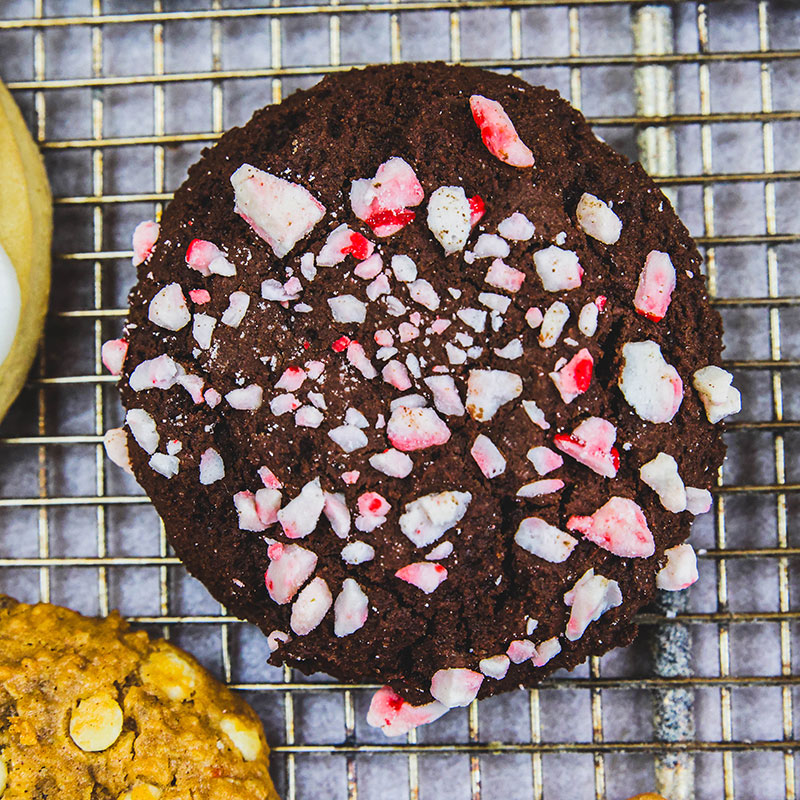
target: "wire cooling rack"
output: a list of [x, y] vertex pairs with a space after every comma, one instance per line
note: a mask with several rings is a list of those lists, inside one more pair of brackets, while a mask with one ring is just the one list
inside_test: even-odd
[[[231, 1], [7, 0], [0, 5], [0, 71], [25, 112], [45, 155], [56, 198], [53, 298], [45, 342], [31, 382], [0, 428], [0, 589], [27, 601], [49, 600], [99, 614], [116, 607], [132, 620], [187, 647], [253, 704], [267, 726], [277, 784], [285, 798], [620, 798], [658, 786], [674, 800], [691, 797], [796, 798], [797, 635], [798, 545], [791, 523], [800, 495], [800, 61], [800, 6], [794, 2], [643, 3], [636, 0], [506, 0], [371, 2], [276, 0], [253, 8]], [[455, 712], [401, 741], [386, 740], [363, 722], [372, 687], [350, 686], [265, 665], [266, 647], [258, 631], [229, 617], [184, 570], [167, 546], [162, 526], [139, 487], [104, 459], [100, 434], [121, 420], [113, 382], [101, 369], [100, 344], [119, 333], [132, 272], [128, 237], [135, 223], [158, 213], [201, 149], [256, 108], [351, 65], [431, 57], [505, 70], [556, 88], [587, 114], [599, 134], [656, 174], [704, 251], [711, 297], [725, 319], [728, 363], [743, 394], [744, 410], [728, 427], [729, 458], [719, 478], [713, 513], [694, 525], [702, 578], [687, 597], [671, 597], [641, 616], [643, 634], [635, 645], [548, 680], [538, 690], [513, 692]]]

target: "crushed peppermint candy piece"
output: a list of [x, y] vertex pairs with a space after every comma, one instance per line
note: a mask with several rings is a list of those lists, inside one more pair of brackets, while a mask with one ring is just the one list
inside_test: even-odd
[[440, 303], [440, 299], [430, 282], [422, 278], [419, 278], [408, 284], [408, 290], [412, 300], [432, 311], [436, 311], [439, 307]]
[[349, 407], [346, 411], [345, 416], [345, 423], [348, 425], [352, 425], [359, 428], [365, 428], [369, 427], [369, 423], [366, 417], [357, 409], [353, 407]]
[[553, 347], [557, 342], [570, 315], [569, 307], [561, 301], [556, 301], [548, 308], [543, 316], [540, 326], [538, 341], [541, 347], [546, 348]]
[[377, 252], [358, 263], [354, 269], [354, 275], [365, 280], [371, 280], [377, 276], [382, 270], [383, 266], [383, 261], [381, 256]]
[[522, 381], [519, 375], [514, 373], [500, 370], [470, 370], [467, 386], [466, 408], [474, 420], [481, 422], [491, 420], [500, 407], [510, 402], [520, 395], [522, 391]]
[[351, 578], [346, 578], [343, 582], [341, 591], [334, 604], [334, 632], [337, 637], [344, 637], [350, 635], [364, 626], [368, 615], [369, 600], [367, 596], [357, 582]]
[[692, 382], [703, 403], [709, 423], [715, 424], [730, 415], [735, 414], [741, 411], [741, 396], [739, 391], [732, 386], [733, 374], [717, 366], [710, 365], [694, 372]]
[[210, 408], [215, 408], [223, 399], [221, 394], [217, 390], [210, 388], [204, 392], [203, 398]]
[[349, 363], [359, 370], [363, 377], [370, 380], [377, 377], [378, 373], [367, 355], [362, 345], [355, 341], [350, 341], [347, 346], [346, 351], [346, 356]]
[[278, 478], [272, 470], [265, 466], [261, 466], [257, 471], [262, 482], [266, 488], [277, 489], [283, 488], [283, 484]]
[[493, 348], [493, 351], [496, 356], [509, 360], [515, 360], [521, 357], [524, 351], [522, 341], [520, 338], [510, 340], [503, 348]]
[[619, 468], [620, 459], [619, 452], [614, 445], [617, 433], [616, 427], [608, 421], [598, 417], [590, 417], [579, 424], [571, 434], [555, 434], [554, 445], [560, 450], [604, 477], [614, 478]]
[[528, 450], [527, 455], [528, 460], [533, 464], [534, 468], [539, 475], [545, 475], [559, 468], [563, 465], [563, 458], [551, 449], [545, 446], [537, 446]]
[[386, 428], [387, 435], [393, 447], [404, 452], [409, 452], [434, 446], [442, 445], [450, 439], [451, 433], [445, 422], [431, 408], [410, 408], [406, 406], [398, 406], [393, 411]]
[[412, 383], [406, 367], [400, 362], [396, 360], [390, 360], [383, 368], [381, 373], [384, 381], [401, 391], [405, 391], [411, 387]]
[[405, 478], [413, 471], [413, 462], [407, 454], [393, 448], [390, 448], [381, 453], [375, 454], [369, 458], [369, 464], [375, 469], [391, 477], [400, 478]]
[[229, 306], [222, 315], [220, 321], [227, 326], [234, 328], [238, 327], [242, 321], [249, 307], [250, 301], [250, 297], [246, 292], [236, 291], [231, 294], [229, 298]]
[[313, 406], [306, 405], [298, 409], [295, 414], [295, 424], [300, 427], [318, 428], [324, 419], [324, 416], [320, 410]]
[[346, 294], [332, 297], [327, 300], [329, 306], [334, 320], [339, 323], [354, 323], [363, 324], [366, 318], [366, 313], [367, 309], [366, 304], [351, 294]]
[[684, 543], [668, 549], [663, 553], [667, 558], [666, 563], [656, 575], [656, 586], [660, 589], [670, 591], [678, 591], [689, 587], [698, 580], [697, 556], [693, 548], [689, 543]]
[[219, 453], [213, 448], [207, 448], [201, 455], [199, 467], [199, 480], [202, 485], [210, 485], [224, 478], [225, 474], [225, 468], [223, 460]]
[[268, 551], [270, 563], [265, 575], [265, 582], [267, 590], [272, 600], [279, 605], [285, 605], [292, 600], [300, 588], [314, 572], [318, 559], [315, 553], [296, 544], [271, 546]]
[[225, 255], [221, 249], [216, 245], [209, 241], [201, 239], [193, 239], [186, 250], [185, 261], [188, 267], [197, 271], [206, 278], [211, 274], [210, 264], [219, 258], [225, 259]]
[[406, 343], [419, 337], [420, 333], [419, 328], [407, 322], [402, 322], [398, 327], [398, 332], [401, 343]]
[[282, 498], [281, 494], [278, 490], [265, 488], [259, 490], [254, 494], [247, 490], [236, 493], [232, 498], [237, 512], [239, 529], [254, 532], [262, 532], [277, 521], [277, 514]]
[[273, 630], [267, 637], [267, 644], [271, 653], [277, 651], [280, 645], [290, 640], [290, 637], [288, 633], [278, 630]]
[[498, 226], [498, 232], [503, 238], [513, 241], [527, 241], [532, 238], [535, 232], [535, 226], [525, 215], [520, 212], [515, 212], [509, 217], [501, 221]]
[[502, 259], [510, 254], [510, 247], [505, 239], [493, 234], [480, 234], [472, 250], [473, 254], [475, 258], [490, 258]]
[[386, 737], [393, 737], [404, 735], [419, 726], [431, 723], [445, 714], [449, 709], [437, 700], [420, 706], [413, 706], [399, 696], [388, 686], [384, 686], [376, 692], [371, 701], [367, 719], [368, 724], [373, 727], [380, 728]]
[[374, 559], [375, 553], [374, 548], [370, 545], [362, 541], [357, 540], [350, 543], [343, 548], [341, 552], [342, 560], [346, 563], [352, 565], [356, 565], [370, 561]]
[[521, 139], [508, 115], [500, 103], [478, 94], [470, 96], [470, 106], [473, 118], [480, 131], [482, 140], [487, 149], [499, 160], [512, 166], [523, 168], [532, 167], [534, 163], [534, 157], [530, 149]]
[[111, 375], [117, 376], [121, 374], [128, 349], [128, 340], [121, 338], [104, 342], [101, 349], [101, 356], [102, 362]]
[[434, 405], [437, 410], [444, 415], [461, 416], [465, 415], [465, 409], [453, 377], [446, 375], [437, 375], [424, 378], [424, 382], [432, 392]]
[[587, 391], [591, 383], [594, 367], [594, 360], [588, 349], [582, 348], [568, 363], [553, 372], [548, 374], [555, 385], [564, 402], [568, 404], [581, 394]]
[[711, 494], [707, 489], [703, 489], [691, 487], [686, 487], [686, 491], [687, 503], [686, 510], [695, 515], [706, 513], [709, 511], [712, 505], [712, 498]]
[[430, 691], [435, 700], [450, 708], [467, 706], [476, 698], [484, 679], [483, 674], [464, 668], [439, 669], [432, 677]]
[[428, 546], [439, 539], [447, 531], [454, 527], [463, 518], [472, 499], [472, 494], [468, 492], [452, 491], [443, 491], [426, 495], [406, 504], [405, 511], [399, 518], [399, 525], [402, 532], [414, 544], [420, 548]]
[[281, 258], [289, 253], [300, 240], [306, 237], [326, 213], [325, 207], [304, 187], [271, 174], [244, 163], [232, 174], [230, 179], [235, 195], [234, 211], [248, 223], [255, 233], [269, 244], [277, 258]]
[[376, 492], [365, 492], [360, 495], [357, 501], [359, 511], [363, 516], [384, 517], [392, 507], [385, 498]]
[[190, 289], [189, 294], [190, 300], [197, 305], [203, 305], [209, 303], [211, 300], [211, 295], [206, 289]]
[[596, 333], [598, 324], [599, 312], [599, 308], [595, 302], [589, 302], [584, 305], [579, 313], [578, 322], [578, 329], [584, 336], [591, 337]]
[[126, 412], [125, 422], [138, 445], [146, 452], [151, 455], [155, 453], [158, 447], [160, 441], [160, 437], [158, 433], [156, 423], [152, 416], [145, 409], [133, 408]]
[[370, 301], [374, 301], [382, 295], [389, 294], [391, 290], [389, 279], [385, 273], [381, 273], [366, 287], [366, 295]]
[[447, 255], [464, 249], [472, 227], [470, 203], [462, 187], [444, 186], [435, 190], [429, 199], [427, 215], [427, 225]]
[[636, 311], [649, 319], [657, 322], [664, 318], [671, 301], [671, 297], [676, 285], [676, 274], [675, 269], [668, 254], [657, 250], [649, 251], [639, 277], [638, 283], [634, 298], [634, 306]]
[[523, 400], [522, 403], [523, 408], [526, 414], [532, 423], [543, 430], [547, 430], [551, 427], [545, 417], [543, 410], [539, 407], [535, 401], [531, 400]]
[[562, 531], [538, 517], [529, 517], [522, 520], [515, 534], [514, 541], [522, 548], [530, 553], [551, 563], [562, 563], [569, 557], [578, 543], [577, 539]]
[[569, 641], [576, 641], [581, 638], [589, 624], [597, 619], [608, 610], [621, 605], [623, 599], [618, 582], [595, 573], [593, 568], [588, 570], [564, 596], [564, 603], [572, 609], [567, 625], [565, 635]]
[[251, 384], [242, 388], [236, 389], [229, 392], [224, 397], [231, 407], [240, 410], [257, 410], [262, 405], [263, 395], [263, 390], [258, 384]]
[[683, 383], [676, 369], [665, 361], [659, 345], [655, 342], [649, 340], [638, 342], [627, 342], [622, 349], [624, 363], [619, 379], [619, 386], [625, 399], [641, 419], [655, 423], [666, 423], [671, 421], [677, 412], [683, 400]]
[[545, 479], [532, 482], [524, 485], [517, 491], [516, 496], [526, 498], [537, 497], [556, 492], [561, 490], [565, 485], [563, 481], [559, 479]]
[[156, 472], [168, 479], [172, 478], [179, 472], [180, 462], [177, 456], [159, 453], [155, 453], [148, 462], [150, 467]]
[[393, 334], [388, 330], [377, 330], [373, 337], [376, 343], [382, 347], [390, 348], [394, 342]]
[[148, 309], [148, 319], [155, 324], [170, 331], [178, 331], [190, 322], [191, 316], [180, 283], [170, 283], [158, 291], [151, 300]]
[[480, 309], [470, 308], [459, 309], [456, 313], [457, 317], [476, 332], [483, 332], [486, 324], [487, 312]]
[[287, 537], [293, 539], [305, 537], [315, 530], [325, 503], [325, 496], [318, 477], [304, 485], [299, 494], [278, 512], [277, 519]]
[[562, 647], [558, 637], [553, 637], [540, 643], [536, 647], [536, 654], [532, 657], [531, 662], [534, 667], [543, 667], [553, 658], [561, 652]]
[[510, 660], [508, 656], [503, 654], [493, 656], [484, 658], [479, 661], [479, 669], [482, 674], [487, 677], [496, 680], [502, 680], [507, 674], [510, 664]]
[[590, 516], [571, 516], [567, 522], [567, 529], [581, 532], [590, 542], [622, 558], [649, 557], [655, 552], [655, 543], [642, 509], [631, 499], [620, 497], [613, 497]]
[[540, 309], [536, 307], [530, 307], [525, 314], [525, 320], [530, 328], [535, 329], [541, 325], [544, 319], [544, 315]]
[[306, 379], [307, 375], [306, 371], [302, 368], [297, 366], [290, 366], [284, 370], [274, 388], [283, 390], [287, 392], [293, 392], [300, 389]]
[[400, 157], [392, 157], [379, 166], [374, 178], [353, 180], [350, 195], [351, 206], [356, 217], [367, 223], [376, 236], [383, 237], [392, 235], [414, 220], [416, 215], [410, 208], [418, 205], [424, 200], [424, 192], [412, 167]]
[[210, 348], [214, 329], [217, 324], [217, 320], [212, 316], [202, 313], [198, 313], [193, 316], [192, 334], [198, 346], [202, 349], [206, 350]]
[[316, 577], [300, 592], [292, 607], [290, 621], [291, 630], [298, 635], [307, 635], [319, 625], [332, 605], [333, 599], [327, 583], [322, 577]]
[[503, 262], [500, 258], [496, 258], [492, 263], [488, 270], [484, 280], [488, 284], [497, 288], [503, 289], [512, 293], [519, 291], [525, 279], [525, 273], [509, 266]]
[[615, 244], [619, 239], [622, 228], [622, 222], [606, 203], [590, 193], [583, 193], [576, 208], [576, 218], [579, 226], [586, 234], [607, 245]]
[[679, 474], [677, 462], [672, 456], [660, 451], [656, 457], [641, 466], [639, 472], [642, 481], [657, 493], [661, 504], [668, 510], [674, 513], [679, 513], [687, 509], [687, 495], [684, 483]]
[[134, 231], [132, 239], [133, 251], [132, 263], [134, 267], [138, 266], [146, 261], [149, 257], [159, 236], [160, 228], [159, 224], [151, 220], [139, 222]]
[[441, 560], [450, 556], [455, 548], [451, 541], [444, 541], [431, 550], [425, 557], [426, 560], [431, 561]]
[[470, 453], [484, 476], [488, 479], [495, 477], [503, 473], [506, 468], [506, 460], [499, 450], [489, 438], [483, 434], [479, 434], [476, 438], [471, 448]]
[[324, 499], [323, 512], [329, 522], [334, 533], [340, 538], [347, 538], [351, 527], [351, 516], [345, 500], [344, 494], [340, 493], [336, 493], [324, 492]]
[[416, 280], [418, 273], [417, 267], [414, 261], [408, 255], [393, 255], [391, 261], [391, 268], [395, 277], [398, 281], [408, 283]]
[[363, 261], [371, 256], [374, 251], [374, 244], [368, 240], [361, 234], [350, 229], [348, 225], [342, 223], [329, 234], [324, 245], [317, 256], [315, 262], [317, 267], [329, 267], [341, 263], [349, 254], [359, 261]]
[[400, 569], [395, 572], [396, 577], [420, 589], [426, 594], [430, 594], [435, 591], [442, 582], [446, 580], [448, 576], [448, 572], [446, 568], [440, 564], [428, 562], [415, 562]]
[[569, 291], [580, 286], [582, 281], [583, 271], [575, 252], [552, 245], [534, 253], [533, 258], [537, 273], [542, 281], [545, 290], [551, 292]]
[[506, 313], [511, 303], [511, 298], [494, 293], [486, 292], [481, 292], [478, 296], [479, 302], [501, 315]]
[[128, 436], [124, 429], [120, 428], [114, 428], [106, 431], [103, 438], [103, 442], [106, 453], [109, 459], [115, 464], [129, 474], [133, 475], [128, 446]]
[[511, 662], [519, 664], [529, 660], [535, 655], [536, 651], [535, 645], [531, 640], [524, 639], [522, 640], [513, 640], [510, 644], [506, 652]]
[[273, 414], [277, 416], [297, 410], [301, 404], [294, 394], [286, 393], [274, 397], [270, 402], [270, 409]]
[[360, 428], [352, 425], [342, 425], [329, 431], [328, 436], [346, 453], [351, 453], [368, 445], [368, 438]]
[[176, 382], [188, 392], [196, 404], [201, 404], [204, 400], [203, 390], [204, 384], [204, 379], [196, 375], [189, 374], [185, 375], [180, 375], [176, 378]]

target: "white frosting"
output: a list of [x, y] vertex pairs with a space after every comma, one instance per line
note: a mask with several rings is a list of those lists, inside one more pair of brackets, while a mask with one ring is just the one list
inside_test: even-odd
[[16, 271], [1, 244], [0, 246], [0, 366], [4, 362], [12, 347], [19, 324], [21, 309], [21, 292]]

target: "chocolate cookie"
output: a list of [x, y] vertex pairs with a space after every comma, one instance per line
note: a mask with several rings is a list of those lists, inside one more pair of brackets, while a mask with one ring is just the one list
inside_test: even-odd
[[268, 773], [268, 748], [259, 719], [242, 700], [212, 678], [192, 657], [163, 640], [151, 641], [145, 632], [132, 632], [116, 613], [104, 619], [86, 618], [75, 612], [48, 604], [26, 605], [0, 595], [0, 795], [5, 800], [29, 798], [149, 800], [278, 800]]
[[107, 435], [111, 457], [134, 472], [162, 516], [172, 545], [190, 570], [234, 613], [259, 625], [269, 637], [274, 662], [327, 672], [347, 681], [383, 681], [423, 711], [411, 710], [388, 688], [377, 696], [370, 719], [393, 733], [455, 705], [527, 683], [633, 639], [632, 617], [660, 585], [672, 589], [692, 581], [695, 556], [685, 541], [693, 514], [710, 507], [709, 488], [725, 451], [715, 421], [738, 409], [738, 394], [719, 367], [721, 320], [709, 307], [697, 249], [667, 201], [638, 164], [630, 164], [594, 136], [584, 119], [553, 91], [475, 69], [421, 64], [369, 68], [328, 78], [229, 132], [194, 165], [160, 222], [140, 225], [134, 240], [139, 273], [124, 338], [106, 345], [107, 366], [118, 373], [127, 426]]

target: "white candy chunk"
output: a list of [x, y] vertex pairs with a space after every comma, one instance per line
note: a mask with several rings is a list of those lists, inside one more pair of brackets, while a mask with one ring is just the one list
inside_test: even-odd
[[525, 273], [509, 266], [498, 258], [493, 261], [485, 277], [485, 282], [494, 287], [502, 289], [511, 293], [516, 293], [521, 287], [525, 279]]
[[347, 454], [364, 447], [368, 444], [368, 438], [361, 429], [351, 425], [344, 425], [333, 429], [328, 432], [328, 436]]
[[581, 638], [589, 624], [610, 609], [622, 604], [622, 596], [618, 582], [595, 574], [593, 568], [588, 570], [564, 596], [564, 601], [571, 611], [565, 634], [568, 641], [576, 641]]
[[525, 498], [536, 497], [556, 492], [562, 489], [565, 485], [563, 481], [559, 479], [545, 479], [532, 482], [524, 485], [517, 491], [516, 496]]
[[235, 494], [233, 500], [238, 516], [239, 529], [256, 532], [261, 532], [277, 521], [277, 515], [282, 499], [281, 493], [276, 489], [264, 488], [254, 494], [249, 491], [242, 491]]
[[357, 409], [353, 407], [349, 407], [346, 411], [345, 416], [345, 423], [359, 428], [365, 428], [369, 427], [369, 423], [366, 417]]
[[126, 339], [121, 338], [104, 342], [101, 348], [101, 359], [103, 364], [112, 375], [118, 376], [122, 371], [128, 348], [128, 343]]
[[537, 645], [535, 654], [530, 661], [534, 667], [541, 667], [546, 665], [550, 660], [561, 652], [562, 647], [557, 636], [552, 638], [545, 640]]
[[687, 510], [694, 515], [706, 513], [710, 510], [712, 503], [712, 499], [711, 494], [708, 490], [691, 487], [686, 487], [687, 506]]
[[133, 253], [132, 262], [133, 266], [138, 266], [144, 262], [149, 257], [158, 238], [160, 229], [159, 224], [151, 220], [140, 222], [135, 229], [132, 238]]
[[366, 318], [367, 305], [353, 295], [347, 294], [329, 298], [327, 301], [334, 319], [337, 323], [363, 323]]
[[486, 478], [490, 479], [503, 473], [506, 468], [506, 460], [502, 454], [490, 439], [483, 434], [479, 434], [476, 438], [471, 448], [470, 453], [481, 471]]
[[114, 744], [122, 731], [123, 723], [123, 712], [118, 703], [109, 694], [97, 693], [79, 701], [77, 706], [71, 714], [69, 725], [70, 738], [83, 752], [102, 752]]
[[480, 303], [497, 312], [502, 315], [506, 313], [511, 303], [511, 299], [507, 297], [494, 293], [484, 292], [479, 294], [478, 298]]
[[676, 272], [668, 254], [660, 251], [653, 250], [648, 253], [644, 266], [641, 271], [634, 299], [634, 306], [637, 312], [654, 321], [660, 321], [665, 316], [671, 300], [671, 296], [676, 286]]
[[439, 669], [433, 676], [430, 690], [433, 697], [448, 708], [468, 706], [476, 697], [484, 679], [483, 674], [464, 668]]
[[191, 316], [180, 284], [172, 283], [163, 287], [151, 300], [148, 309], [148, 319], [155, 324], [171, 331], [178, 331], [190, 322]]
[[355, 565], [367, 562], [374, 559], [375, 552], [372, 546], [362, 541], [357, 540], [347, 545], [342, 549], [341, 554], [342, 559], [346, 564]]
[[319, 477], [306, 483], [299, 494], [277, 513], [277, 519], [287, 537], [292, 539], [305, 537], [315, 530], [325, 503], [325, 495], [321, 487]]
[[595, 302], [589, 302], [584, 305], [579, 313], [578, 324], [578, 329], [584, 336], [591, 337], [596, 333], [599, 315], [599, 309]]
[[404, 452], [409, 452], [445, 444], [450, 438], [451, 434], [449, 428], [433, 409], [427, 408], [410, 408], [406, 406], [398, 406], [393, 411], [387, 424], [386, 433], [393, 447]]
[[148, 463], [153, 470], [168, 479], [175, 476], [179, 472], [180, 462], [176, 456], [159, 453], [155, 453], [151, 458]]
[[261, 287], [261, 295], [263, 299], [280, 303], [296, 300], [302, 290], [302, 283], [295, 277], [289, 279], [284, 285], [274, 279], [268, 279], [262, 282]]
[[351, 528], [351, 516], [345, 500], [345, 495], [341, 493], [334, 493], [324, 492], [324, 499], [323, 512], [331, 525], [332, 530], [340, 538], [347, 538]]
[[590, 516], [572, 516], [567, 520], [567, 529], [581, 532], [588, 540], [614, 554], [624, 558], [639, 557], [648, 558], [655, 552], [655, 543], [642, 509], [631, 499], [620, 497], [613, 497]]
[[246, 292], [236, 291], [231, 294], [229, 298], [229, 306], [223, 314], [220, 321], [227, 326], [234, 328], [238, 327], [243, 319], [249, 307], [250, 301], [250, 297]]
[[371, 280], [377, 276], [382, 270], [383, 266], [383, 259], [377, 252], [357, 264], [353, 271], [356, 276], [365, 280]]
[[539, 327], [543, 322], [544, 316], [540, 309], [537, 307], [531, 307], [526, 311], [525, 316], [526, 322], [530, 328], [535, 329]]
[[679, 409], [683, 399], [683, 383], [676, 369], [665, 361], [658, 344], [650, 340], [641, 342], [629, 342], [624, 345], [622, 351], [624, 363], [619, 380], [619, 385], [623, 395], [639, 417], [647, 421], [657, 423], [666, 423], [671, 421]]
[[291, 629], [298, 635], [307, 635], [319, 625], [332, 605], [333, 599], [326, 581], [320, 577], [316, 577], [300, 593], [292, 606], [290, 622]]
[[286, 368], [279, 379], [275, 384], [275, 388], [283, 390], [287, 392], [293, 392], [301, 388], [307, 376], [306, 371], [299, 367], [295, 366], [291, 366]]
[[295, 544], [279, 544], [271, 546], [269, 550], [270, 564], [266, 572], [265, 581], [267, 590], [272, 600], [280, 606], [290, 602], [300, 588], [313, 573], [316, 567], [318, 559], [315, 553]]
[[536, 446], [528, 451], [527, 456], [528, 460], [533, 464], [534, 468], [539, 475], [545, 475], [559, 468], [563, 465], [563, 458], [554, 451], [545, 446]]
[[679, 474], [677, 461], [671, 456], [660, 451], [655, 458], [641, 466], [639, 472], [642, 481], [657, 493], [663, 507], [674, 513], [679, 513], [687, 509], [687, 496], [684, 483]]
[[465, 413], [465, 408], [460, 396], [453, 377], [446, 375], [436, 375], [424, 379], [424, 382], [432, 392], [434, 404], [437, 410], [441, 413], [446, 415], [463, 416]]
[[388, 277], [385, 273], [381, 273], [366, 287], [366, 295], [370, 301], [374, 301], [382, 295], [390, 293], [391, 289]]
[[487, 677], [497, 680], [503, 679], [506, 675], [510, 665], [510, 660], [508, 656], [504, 654], [500, 654], [495, 656], [484, 658], [479, 661], [479, 669], [481, 673]]
[[586, 234], [608, 245], [616, 243], [620, 236], [622, 228], [622, 222], [606, 203], [590, 193], [584, 193], [581, 198], [576, 209], [576, 216], [578, 224]]
[[531, 400], [523, 400], [522, 405], [525, 412], [531, 421], [536, 425], [543, 430], [547, 430], [551, 427], [545, 417], [543, 410], [539, 408], [535, 401]]
[[325, 215], [325, 207], [304, 187], [265, 172], [245, 163], [233, 173], [230, 180], [235, 192], [235, 202], [234, 211], [245, 220], [258, 235], [268, 243], [277, 257], [282, 258], [302, 239], [309, 234], [314, 227]]
[[347, 345], [346, 355], [348, 360], [362, 375], [365, 379], [372, 379], [376, 377], [378, 373], [366, 354], [362, 345], [356, 341], [352, 341]]
[[294, 411], [300, 407], [300, 401], [298, 401], [294, 394], [282, 394], [273, 398], [270, 402], [270, 409], [273, 414], [280, 417], [282, 414]]
[[732, 386], [733, 375], [720, 367], [710, 365], [696, 371], [693, 375], [693, 385], [703, 402], [708, 420], [714, 425], [727, 416], [738, 413], [741, 409], [741, 396], [738, 390]]
[[228, 392], [225, 396], [226, 400], [232, 408], [239, 410], [257, 410], [261, 406], [263, 398], [263, 389], [255, 383], [248, 386]]
[[454, 549], [452, 542], [444, 541], [431, 550], [425, 557], [426, 560], [431, 561], [441, 560], [450, 556]]
[[457, 310], [456, 315], [464, 323], [477, 332], [483, 332], [486, 324], [487, 312], [480, 309], [470, 308], [465, 308]]
[[505, 239], [515, 241], [527, 241], [535, 234], [535, 227], [525, 215], [520, 212], [515, 212], [509, 217], [500, 222], [498, 229], [499, 234]]
[[405, 391], [411, 387], [412, 383], [406, 367], [400, 362], [396, 360], [390, 360], [383, 368], [381, 373], [384, 381], [401, 391]]
[[480, 234], [472, 250], [475, 258], [503, 258], [509, 255], [510, 248], [506, 240], [499, 236], [492, 234]]
[[209, 261], [208, 268], [209, 273], [211, 273], [226, 277], [232, 277], [236, 275], [236, 267], [222, 254], [221, 254]]
[[455, 346], [448, 342], [445, 345], [445, 349], [449, 363], [455, 365], [465, 363], [467, 359], [467, 355], [465, 351]]
[[202, 485], [210, 485], [224, 478], [225, 474], [225, 468], [223, 460], [219, 453], [213, 448], [207, 448], [201, 455], [199, 470], [199, 480]]
[[391, 268], [397, 281], [408, 283], [414, 281], [417, 277], [417, 267], [415, 263], [409, 256], [403, 255], [393, 255], [391, 261]]
[[193, 337], [201, 349], [209, 349], [211, 342], [214, 329], [218, 321], [212, 316], [202, 313], [194, 314], [192, 330]]
[[408, 290], [411, 297], [415, 302], [432, 311], [438, 310], [440, 303], [440, 299], [430, 282], [421, 278], [419, 278], [408, 284]]
[[300, 268], [302, 276], [308, 281], [313, 281], [318, 273], [315, 264], [315, 255], [311, 252], [307, 252], [300, 257]]
[[151, 455], [156, 452], [160, 439], [155, 421], [151, 415], [143, 409], [138, 409], [134, 408], [127, 411], [125, 421], [133, 436], [138, 445], [146, 452]]
[[436, 701], [419, 706], [414, 706], [403, 700], [388, 686], [384, 686], [373, 696], [367, 717], [368, 724], [373, 727], [380, 728], [387, 737], [394, 737], [406, 734], [420, 725], [428, 724], [439, 718], [448, 711], [447, 707]]
[[577, 544], [578, 540], [541, 519], [537, 517], [530, 517], [522, 520], [513, 539], [521, 548], [540, 558], [552, 563], [561, 563], [569, 557]]
[[493, 351], [498, 357], [504, 358], [510, 360], [515, 360], [521, 357], [524, 351], [521, 339], [512, 339], [503, 348], [494, 348]]
[[469, 236], [471, 228], [471, 214], [470, 205], [463, 188], [450, 186], [437, 188], [432, 194], [428, 202], [427, 223], [429, 228], [448, 256], [463, 249]]
[[550, 348], [556, 344], [570, 315], [569, 308], [562, 301], [556, 301], [545, 312], [539, 333], [538, 340], [541, 347], [546, 348]]
[[426, 594], [430, 594], [437, 589], [440, 584], [447, 579], [448, 575], [447, 569], [441, 565], [428, 562], [417, 562], [408, 565], [396, 571], [394, 576], [420, 589]]
[[580, 286], [583, 273], [576, 253], [553, 245], [549, 247], [534, 253], [533, 258], [536, 269], [545, 290], [551, 292], [556, 292], [572, 290]]
[[522, 393], [522, 381], [519, 375], [514, 373], [500, 370], [471, 370], [468, 377], [466, 405], [467, 410], [476, 421], [486, 421], [491, 420], [501, 406], [513, 400]]
[[128, 440], [127, 433], [121, 428], [114, 428], [105, 432], [103, 442], [107, 455], [110, 460], [129, 474], [133, 474], [128, 447]]
[[417, 547], [426, 547], [439, 539], [448, 530], [454, 527], [463, 518], [472, 499], [472, 494], [468, 492], [450, 491], [444, 491], [423, 496], [405, 505], [405, 512], [399, 517], [399, 525], [402, 532]]
[[483, 143], [490, 152], [501, 161], [515, 167], [524, 168], [534, 166], [534, 157], [530, 149], [522, 140], [517, 132], [513, 123], [502, 105], [498, 102], [477, 94], [470, 97], [470, 105], [474, 121], [480, 130]]
[[427, 404], [426, 398], [418, 394], [411, 394], [402, 396], [391, 401], [390, 406], [390, 411], [394, 412], [397, 407], [415, 408], [424, 408]]
[[334, 604], [334, 632], [337, 637], [346, 637], [363, 627], [368, 616], [368, 597], [356, 581], [351, 578], [346, 578], [343, 582], [342, 589]]
[[616, 427], [608, 421], [598, 417], [590, 417], [579, 424], [571, 434], [555, 434], [554, 443], [557, 448], [602, 476], [610, 478], [616, 477], [619, 466], [619, 452], [614, 446], [617, 433]]
[[413, 471], [413, 462], [408, 455], [393, 448], [390, 448], [381, 453], [375, 454], [369, 458], [369, 464], [375, 469], [391, 477], [400, 478], [405, 478]]
[[696, 553], [689, 543], [684, 543], [666, 550], [665, 554], [667, 561], [663, 568], [656, 574], [656, 586], [660, 589], [670, 591], [676, 591], [687, 588], [698, 580], [698, 574]]
[[268, 647], [271, 653], [276, 651], [282, 643], [284, 643], [290, 640], [289, 634], [283, 631], [277, 630], [273, 630], [267, 637], [267, 641]]

